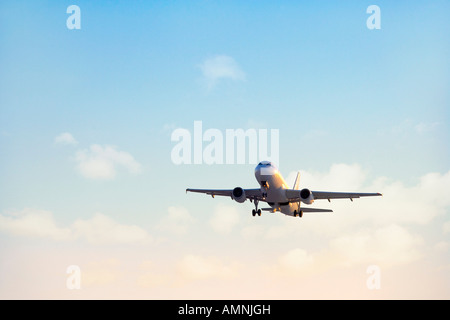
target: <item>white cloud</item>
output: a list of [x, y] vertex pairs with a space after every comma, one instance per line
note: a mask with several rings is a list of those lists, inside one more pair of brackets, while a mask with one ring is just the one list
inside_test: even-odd
[[450, 247], [450, 243], [445, 241], [440, 241], [434, 245], [434, 249], [439, 252], [446, 253], [447, 253]]
[[220, 234], [228, 234], [232, 232], [233, 227], [237, 225], [240, 220], [240, 216], [237, 210], [234, 206], [228, 206], [220, 205], [216, 207], [213, 215], [209, 222], [209, 223], [213, 230]]
[[121, 274], [119, 267], [120, 265], [120, 261], [116, 259], [105, 259], [107, 260], [93, 261], [83, 265], [82, 274], [82, 287], [87, 287], [102, 286], [114, 283], [120, 278]]
[[[325, 200], [316, 200], [312, 207], [332, 208], [334, 213], [324, 215], [327, 223], [317, 224], [313, 226], [317, 231], [321, 230], [327, 232], [342, 230], [347, 230], [361, 223], [372, 223], [376, 225], [385, 225], [389, 223], [408, 223], [422, 225], [429, 223], [435, 218], [448, 212], [450, 205], [450, 198], [447, 194], [450, 187], [450, 171], [446, 173], [430, 173], [421, 177], [416, 185], [406, 186], [400, 181], [393, 181], [383, 177], [378, 178], [372, 181], [368, 181], [367, 172], [358, 165], [334, 164], [327, 173], [308, 172], [308, 171], [301, 172], [300, 188], [305, 187], [316, 190], [367, 192], [381, 192], [383, 197], [360, 198], [351, 202], [347, 200], [332, 200], [330, 204]], [[296, 172], [291, 172], [287, 178], [288, 183], [293, 182]], [[310, 215], [305, 213], [304, 218], [306, 224]]]
[[168, 208], [168, 213], [161, 221], [158, 225], [157, 228], [163, 231], [167, 231], [173, 234], [178, 235], [182, 235], [186, 234], [188, 230], [190, 225], [194, 222], [194, 219], [186, 208], [180, 206], [176, 207], [172, 206]]
[[204, 61], [200, 66], [204, 77], [208, 83], [209, 87], [214, 86], [219, 80], [224, 79], [230, 79], [234, 81], [241, 81], [245, 80], [245, 74], [233, 58], [226, 55], [218, 55]]
[[235, 263], [232, 263], [227, 265], [222, 262], [219, 258], [213, 256], [209, 257], [205, 257], [196, 255], [186, 255], [181, 260], [178, 265], [178, 271], [180, 275], [183, 279], [197, 280], [201, 279], [214, 278], [220, 278], [225, 279], [234, 277], [238, 275], [239, 265]]
[[95, 244], [146, 244], [151, 242], [151, 238], [145, 230], [135, 225], [124, 225], [117, 222], [104, 214], [96, 213], [91, 219], [83, 220], [77, 220], [73, 223], [72, 227], [75, 237], [85, 239], [90, 243]]
[[298, 248], [292, 250], [281, 256], [278, 260], [279, 266], [284, 270], [296, 272], [300, 272], [301, 270], [311, 266], [314, 262], [314, 258], [305, 250]]
[[55, 137], [54, 142], [58, 144], [69, 145], [73, 145], [78, 144], [77, 140], [72, 136], [72, 134], [65, 132], [66, 133], [61, 133], [61, 134]]
[[420, 248], [423, 243], [423, 239], [419, 236], [415, 236], [411, 234], [403, 227], [393, 224], [371, 231], [365, 230], [349, 235], [344, 235], [336, 238], [330, 241], [330, 247], [332, 254], [338, 256], [340, 262], [344, 265], [349, 266], [362, 263], [367, 264], [374, 263], [389, 266], [404, 264], [414, 261], [421, 257]]
[[242, 264], [234, 261], [230, 261], [224, 262], [224, 259], [216, 256], [206, 256], [190, 254], [185, 254], [174, 263], [161, 269], [161, 264], [150, 261], [144, 261], [140, 266], [142, 273], [137, 279], [137, 285], [141, 287], [152, 288], [156, 287], [160, 288], [165, 287], [174, 288], [187, 287], [191, 284], [206, 283], [207, 280], [214, 281], [214, 287], [219, 280], [225, 281], [238, 278], [241, 274]]
[[166, 286], [172, 287], [176, 282], [175, 276], [173, 271], [166, 268], [161, 271], [157, 270], [159, 265], [153, 261], [147, 261], [140, 262], [139, 268], [142, 273], [137, 277], [136, 282], [139, 287], [149, 288], [154, 287], [168, 287]]
[[262, 237], [266, 232], [265, 226], [258, 224], [254, 223], [254, 222], [247, 226], [242, 227], [241, 234], [245, 239], [253, 239]]
[[146, 231], [138, 226], [121, 224], [106, 215], [99, 213], [95, 214], [92, 218], [84, 220], [80, 219], [76, 220], [70, 227], [62, 227], [58, 226], [51, 212], [43, 210], [31, 209], [28, 208], [16, 213], [12, 216], [0, 215], [0, 231], [14, 235], [27, 237], [56, 240], [57, 241], [72, 241], [77, 239], [81, 239], [93, 244], [147, 244], [153, 240]]
[[317, 271], [317, 264], [313, 255], [309, 253], [304, 249], [300, 248], [294, 248], [275, 258], [273, 263], [270, 263], [265, 265], [261, 265], [260, 269], [266, 276], [273, 277], [281, 277], [291, 279], [295, 279], [311, 275]]
[[8, 233], [13, 235], [34, 237], [41, 238], [45, 238], [55, 240], [67, 240], [71, 238], [72, 234], [70, 228], [62, 228], [57, 226], [55, 221], [51, 212], [43, 210], [39, 210], [27, 208], [19, 212], [14, 213], [14, 216], [8, 216], [0, 215], [0, 231]]
[[137, 174], [141, 172], [141, 165], [136, 161], [132, 155], [126, 152], [117, 150], [116, 147], [107, 145], [103, 146], [96, 144], [90, 146], [89, 150], [81, 150], [76, 153], [76, 160], [78, 169], [83, 176], [89, 179], [108, 180], [115, 178], [118, 168], [123, 168], [132, 174]]
[[[332, 190], [341, 191], [351, 191], [361, 188], [367, 177], [367, 172], [358, 164], [332, 164], [328, 172], [324, 173], [320, 172], [300, 171], [300, 188], [309, 188], [313, 190], [328, 188], [325, 190], [334, 191]], [[286, 180], [292, 186], [298, 172], [290, 172]]]
[[444, 174], [436, 173], [430, 173], [421, 177], [417, 185], [408, 187], [399, 182], [388, 182], [387, 179], [379, 179], [374, 182], [374, 188], [383, 192], [383, 198], [378, 207], [368, 207], [368, 203], [362, 203], [363, 208], [371, 217], [371, 221], [383, 222], [410, 223], [422, 225], [429, 223], [435, 218], [448, 212], [450, 205], [450, 199], [447, 194], [450, 187], [450, 171]]
[[444, 233], [450, 233], [450, 221], [448, 221], [444, 223], [442, 227]]
[[[368, 228], [362, 229], [356, 232], [339, 235], [330, 239], [328, 243], [320, 246], [320, 250], [310, 252], [302, 248], [294, 248], [276, 258], [274, 264], [263, 265], [262, 270], [267, 274], [272, 276], [291, 277], [303, 277], [321, 273], [342, 268], [352, 268], [374, 264], [387, 268], [394, 266], [405, 265], [418, 260], [423, 257], [423, 253], [424, 242], [421, 236], [411, 234], [406, 228], [393, 224], [379, 228]], [[291, 236], [290, 241], [295, 243], [302, 242], [295, 239]], [[307, 241], [314, 241], [312, 237]]]

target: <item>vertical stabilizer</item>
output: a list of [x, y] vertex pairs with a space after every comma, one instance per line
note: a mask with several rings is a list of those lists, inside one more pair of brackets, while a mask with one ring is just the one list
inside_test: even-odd
[[295, 180], [293, 188], [294, 190], [298, 190], [299, 189], [300, 177], [300, 172], [298, 172]]

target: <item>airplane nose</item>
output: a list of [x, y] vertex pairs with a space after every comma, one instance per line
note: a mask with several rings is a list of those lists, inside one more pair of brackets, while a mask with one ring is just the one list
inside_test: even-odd
[[263, 164], [259, 164], [255, 169], [255, 176], [257, 177], [266, 176], [270, 176], [274, 174], [277, 170], [274, 166], [270, 165]]

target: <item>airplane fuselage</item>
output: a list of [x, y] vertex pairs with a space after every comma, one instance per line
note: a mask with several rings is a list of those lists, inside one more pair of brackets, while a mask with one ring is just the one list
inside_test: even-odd
[[255, 177], [261, 187], [261, 191], [265, 197], [265, 201], [271, 206], [273, 212], [279, 211], [287, 215], [293, 216], [295, 212], [299, 212], [300, 207], [298, 202], [289, 202], [285, 192], [288, 187], [286, 182], [277, 168], [271, 162], [261, 162], [255, 169]]

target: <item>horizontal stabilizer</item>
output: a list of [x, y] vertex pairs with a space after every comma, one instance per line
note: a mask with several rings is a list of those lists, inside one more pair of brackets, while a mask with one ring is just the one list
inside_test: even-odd
[[301, 210], [302, 211], [306, 213], [308, 212], [312, 212], [316, 213], [321, 212], [333, 212], [333, 210], [329, 209], [310, 208], [306, 208], [302, 207]]

